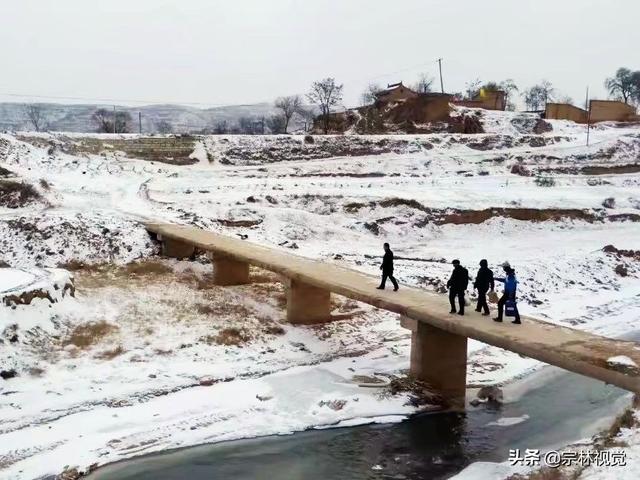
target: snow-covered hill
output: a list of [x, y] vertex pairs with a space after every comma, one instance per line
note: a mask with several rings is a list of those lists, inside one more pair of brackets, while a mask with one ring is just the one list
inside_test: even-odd
[[[243, 117], [255, 118], [268, 117], [276, 113], [274, 106], [268, 103], [230, 106], [207, 108], [199, 108], [177, 105], [147, 105], [138, 107], [122, 106], [115, 106], [118, 112], [128, 112], [132, 118], [132, 130], [138, 131], [138, 113], [142, 114], [142, 128], [144, 133], [153, 133], [157, 132], [161, 122], [168, 122], [172, 127], [172, 132], [179, 133], [197, 132], [207, 129], [212, 129], [219, 121], [227, 121], [230, 127], [235, 124]], [[44, 103], [38, 104], [42, 111], [45, 128], [51, 131], [86, 132], [93, 132], [97, 129], [90, 118], [96, 109], [101, 108], [113, 109], [113, 105], [83, 104], [67, 104]], [[32, 128], [28, 122], [25, 113], [25, 105], [20, 103], [0, 103], [0, 130], [20, 130]]]
[[[472, 274], [483, 257], [496, 272], [505, 259], [515, 266], [520, 282], [520, 300], [523, 313], [609, 335], [619, 335], [636, 328], [640, 313], [640, 127], [596, 125], [587, 148], [585, 126], [553, 120], [551, 133], [535, 134], [533, 116], [504, 112], [483, 112], [484, 134], [307, 137], [299, 136], [194, 136], [192, 165], [175, 165], [126, 147], [138, 136], [47, 134], [0, 135], [0, 260], [15, 268], [63, 268], [74, 271], [76, 296], [63, 302], [0, 309], [1, 358], [18, 376], [0, 382], [0, 472], [19, 479], [60, 472], [65, 465], [87, 466], [168, 448], [256, 435], [291, 432], [317, 425], [364, 422], [381, 417], [395, 420], [416, 410], [406, 394], [387, 396], [359, 387], [357, 378], [402, 376], [409, 363], [410, 338], [394, 315], [336, 297], [334, 306], [338, 321], [312, 329], [284, 324], [284, 289], [273, 276], [255, 270], [252, 285], [224, 288], [212, 286], [207, 261], [179, 262], [157, 259], [158, 246], [138, 222], [143, 217], [190, 224], [377, 274], [383, 241], [390, 242], [396, 256], [396, 273], [401, 283], [441, 291], [450, 271], [449, 261], [458, 257]], [[469, 385], [503, 384], [540, 366], [537, 362], [475, 342], [469, 342]], [[33, 313], [32, 306], [45, 313], [36, 326], [22, 321]], [[3, 192], [22, 192], [28, 184], [29, 196], [13, 194], [10, 206]]]

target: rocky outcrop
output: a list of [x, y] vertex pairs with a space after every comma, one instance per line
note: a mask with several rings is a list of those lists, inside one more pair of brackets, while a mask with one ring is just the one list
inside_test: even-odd
[[50, 293], [45, 289], [38, 289], [33, 290], [25, 291], [18, 294], [11, 294], [3, 296], [2, 300], [5, 306], [24, 305], [29, 305], [35, 298], [45, 299], [49, 300], [51, 304], [57, 302], [52, 297]]
[[472, 406], [477, 406], [483, 403], [499, 404], [503, 403], [503, 392], [499, 387], [495, 386], [484, 386], [477, 392], [477, 397], [470, 402]]
[[538, 119], [532, 131], [536, 134], [540, 134], [547, 133], [553, 131], [553, 128], [551, 124], [542, 119]]
[[473, 134], [484, 133], [484, 129], [481, 122], [480, 116], [476, 115], [465, 115], [450, 118], [448, 131], [452, 133]]
[[624, 257], [630, 258], [640, 260], [640, 250], [633, 250], [619, 249], [612, 245], [607, 245], [602, 249], [605, 253], [614, 254], [617, 258]]
[[0, 301], [2, 305], [14, 308], [19, 305], [30, 305], [34, 300], [39, 299], [47, 300], [51, 303], [56, 303], [66, 297], [75, 297], [75, 289], [74, 280], [69, 272], [59, 269], [30, 269], [26, 270], [7, 268], [3, 268], [3, 281], [0, 292]]

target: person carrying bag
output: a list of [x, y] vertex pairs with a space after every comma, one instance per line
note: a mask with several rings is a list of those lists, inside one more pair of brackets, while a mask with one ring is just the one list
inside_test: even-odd
[[497, 322], [503, 322], [503, 313], [509, 317], [514, 317], [513, 324], [521, 324], [520, 316], [517, 308], [516, 295], [518, 282], [515, 275], [515, 270], [510, 266], [509, 262], [504, 262], [502, 266], [506, 276], [505, 278], [495, 278], [495, 280], [505, 284], [504, 292], [498, 303], [498, 317], [492, 319]]

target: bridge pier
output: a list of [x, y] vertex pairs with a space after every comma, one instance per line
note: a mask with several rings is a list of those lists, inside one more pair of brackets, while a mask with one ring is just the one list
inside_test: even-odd
[[326, 322], [330, 319], [331, 305], [329, 291], [319, 288], [291, 279], [287, 286], [287, 322], [294, 324], [313, 324]]
[[213, 281], [215, 285], [225, 286], [236, 285], [240, 285], [249, 283], [249, 265], [248, 263], [235, 260], [229, 257], [228, 257], [210, 252], [208, 254], [213, 266]]
[[412, 375], [432, 386], [436, 392], [442, 396], [451, 408], [458, 409], [465, 409], [467, 350], [467, 338], [406, 317], [401, 317], [401, 326], [412, 330], [410, 361], [410, 371]]
[[194, 255], [195, 250], [195, 246], [170, 238], [162, 238], [160, 235], [158, 238], [162, 243], [162, 255], [168, 257], [176, 258], [178, 259], [189, 258]]

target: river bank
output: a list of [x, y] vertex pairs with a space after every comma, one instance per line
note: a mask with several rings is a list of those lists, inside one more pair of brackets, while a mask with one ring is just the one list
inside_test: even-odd
[[164, 479], [188, 478], [196, 480], [208, 478], [265, 479], [310, 479], [349, 478], [354, 480], [379, 478], [430, 479], [448, 478], [475, 462], [493, 462], [497, 465], [508, 458], [510, 449], [555, 449], [596, 434], [604, 428], [630, 404], [630, 394], [621, 390], [581, 376], [548, 367], [505, 388], [505, 403], [470, 407], [466, 413], [437, 413], [417, 415], [396, 424], [375, 424], [325, 430], [314, 429], [287, 436], [267, 437], [205, 445], [147, 456], [106, 466], [93, 473], [89, 478], [93, 480]]

